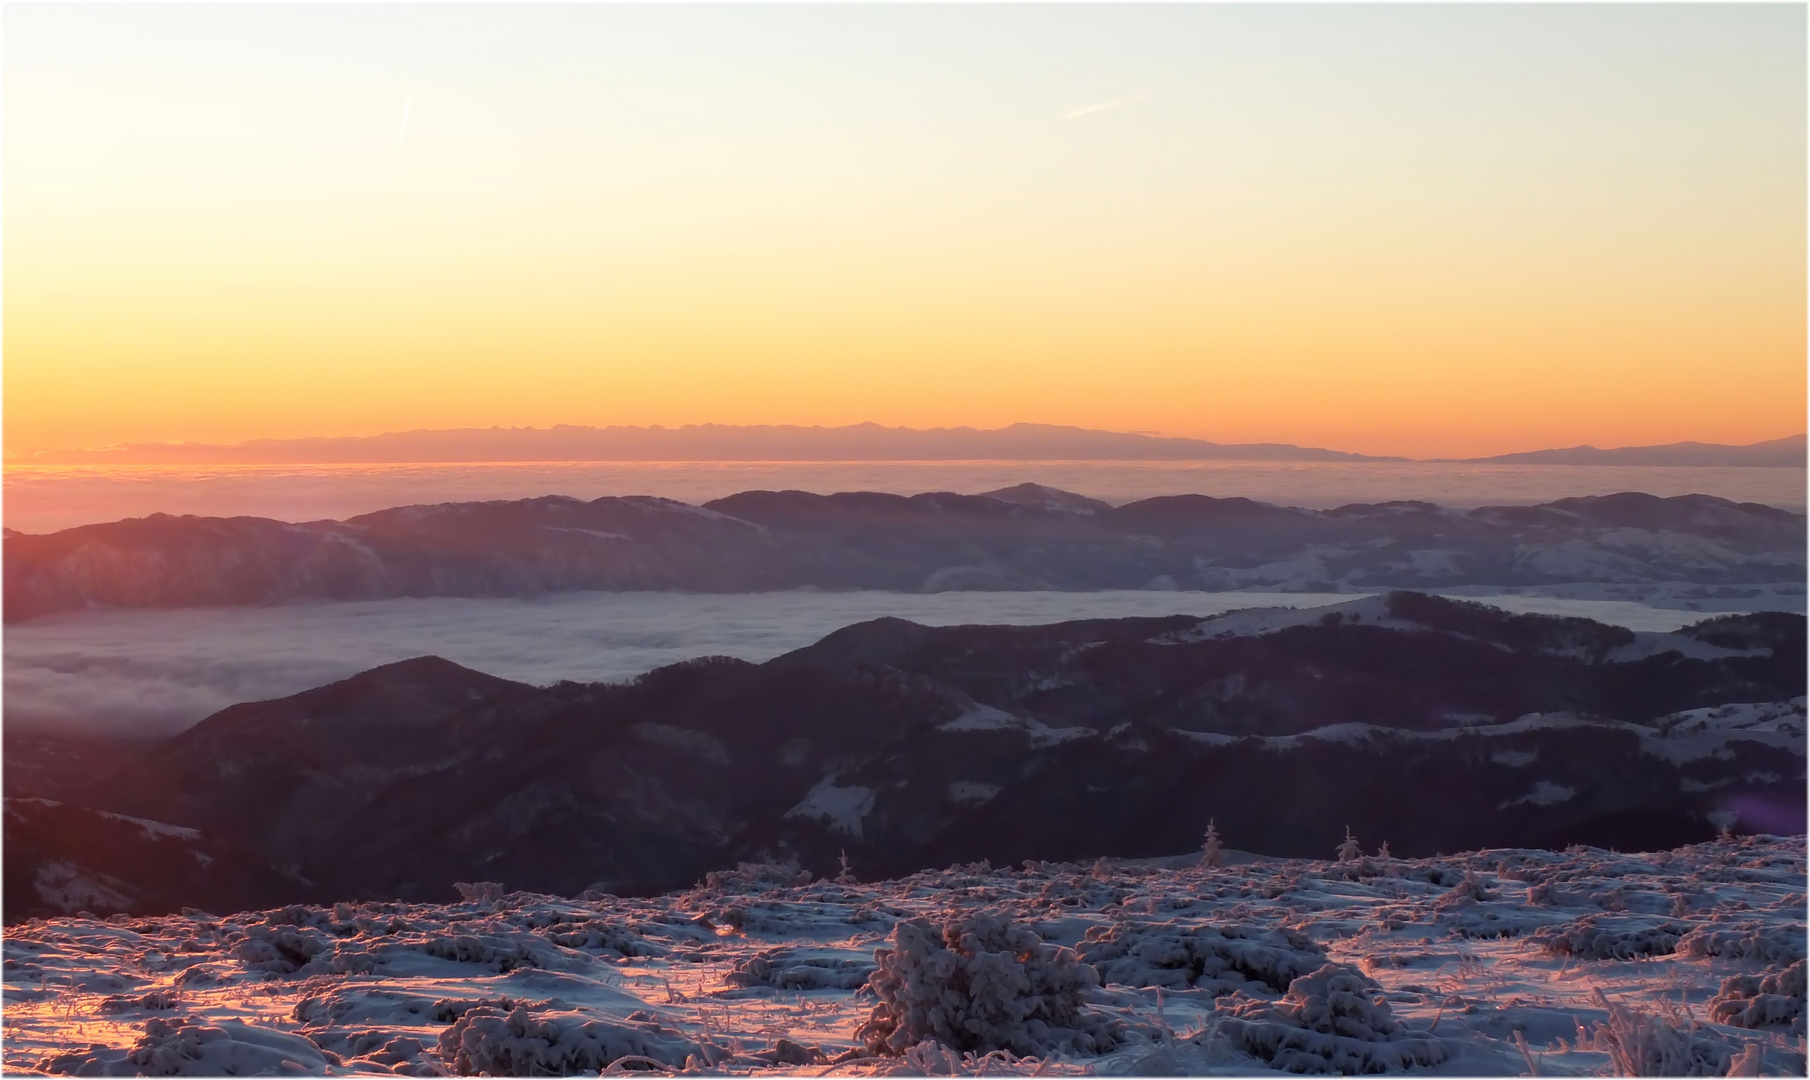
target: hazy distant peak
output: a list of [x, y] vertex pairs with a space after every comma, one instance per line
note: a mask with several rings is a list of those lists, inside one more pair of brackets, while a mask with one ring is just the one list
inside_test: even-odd
[[1397, 460], [1286, 444], [1224, 444], [1203, 440], [1023, 422], [992, 430], [964, 426], [921, 429], [886, 426], [870, 422], [835, 427], [784, 425], [587, 426], [561, 425], [548, 428], [478, 428], [406, 431], [359, 437], [248, 440], [239, 444], [160, 443], [40, 450], [10, 456], [17, 463], [256, 464], [535, 461], [672, 461], [697, 460], [829, 461], [996, 460], [1249, 460], [1338, 461]]
[[1577, 465], [1622, 465], [1700, 467], [1806, 467], [1806, 436], [1801, 434], [1743, 445], [1731, 445], [1684, 441], [1666, 444], [1602, 449], [1589, 445], [1508, 454], [1468, 460], [1473, 463]]
[[982, 496], [1004, 502], [1046, 510], [1089, 514], [1111, 510], [1110, 504], [1071, 492], [1030, 482], [980, 493]]

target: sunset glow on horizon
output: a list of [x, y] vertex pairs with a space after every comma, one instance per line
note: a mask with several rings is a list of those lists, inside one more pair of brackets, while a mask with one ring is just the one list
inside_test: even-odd
[[1803, 432], [1806, 394], [1805, 9], [1797, 5], [1425, 6], [245, 6], [14, 7], [5, 33], [5, 443], [7, 451], [148, 441], [224, 442], [459, 427], [718, 423], [999, 427], [1027, 422], [1420, 457], [1464, 457], [1587, 443], [1754, 442]]

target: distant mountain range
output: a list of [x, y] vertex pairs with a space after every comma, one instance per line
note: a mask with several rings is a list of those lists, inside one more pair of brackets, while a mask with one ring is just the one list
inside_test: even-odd
[[1604, 449], [1588, 446], [1517, 453], [1467, 460], [1472, 463], [1518, 464], [1675, 466], [1680, 467], [1806, 467], [1806, 435], [1797, 435], [1740, 446], [1686, 441], [1661, 445]]
[[[676, 428], [631, 426], [420, 430], [363, 437], [256, 440], [236, 444], [144, 443], [109, 447], [42, 450], [8, 456], [12, 464], [319, 464], [561, 461], [693, 461], [1184, 460], [1336, 462], [1386, 462], [1411, 460], [1273, 443], [1234, 444], [1040, 424], [1016, 424], [999, 429], [945, 428], [922, 430], [866, 423], [840, 427], [689, 425]], [[1469, 460], [1474, 463], [1542, 464], [1806, 466], [1806, 440], [1801, 435], [1743, 446], [1689, 443], [1601, 450], [1587, 446]]]
[[1805, 617], [1778, 613], [1718, 617], [1671, 634], [1638, 633], [1585, 620], [1526, 615], [1414, 593], [1394, 593], [1316, 610], [1264, 609], [1215, 616], [932, 628], [890, 618], [854, 625], [764, 665], [713, 657], [657, 669], [628, 684], [520, 685], [429, 657], [393, 664], [291, 698], [233, 706], [48, 802], [8, 798], [4, 843], [7, 920], [50, 911], [232, 907], [330, 899], [448, 899], [459, 880], [571, 895], [589, 886], [624, 895], [681, 888], [740, 860], [793, 861], [819, 875], [834, 873], [840, 852], [880, 877], [959, 862], [1165, 855], [1195, 847], [1209, 817], [1237, 847], [1270, 855], [1321, 856], [1346, 825], [1408, 857], [1487, 846], [1592, 844], [1647, 851], [1708, 838], [1731, 811], [1746, 828], [1786, 834], [1804, 829]]
[[1663, 498], [1637, 493], [1567, 499], [1534, 506], [1489, 506], [1462, 512], [1420, 502], [1358, 504], [1318, 511], [1195, 495], [1154, 498], [1116, 506], [1028, 483], [979, 496], [749, 491], [698, 506], [645, 496], [581, 500], [565, 497], [401, 507], [338, 521], [295, 524], [266, 519], [156, 515], [38, 535], [7, 533], [4, 544], [4, 614], [7, 621], [89, 607], [181, 607], [432, 596], [513, 597], [579, 590], [739, 593], [811, 588], [903, 591], [1144, 589], [1333, 591], [1602, 583], [1686, 582], [1714, 588], [1805, 580], [1805, 515], [1702, 495]]

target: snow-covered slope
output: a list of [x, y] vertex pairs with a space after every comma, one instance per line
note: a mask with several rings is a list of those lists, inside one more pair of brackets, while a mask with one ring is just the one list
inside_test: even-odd
[[242, 913], [36, 920], [6, 928], [4, 1070], [59, 1074], [618, 1075], [628, 1072], [792, 1075], [1424, 1073], [1434, 1075], [1804, 1075], [1805, 837], [1753, 837], [1649, 853], [1496, 849], [1425, 859], [1272, 860], [1203, 867], [1197, 859], [959, 866], [866, 884], [855, 865], [834, 881], [812, 881], [789, 867], [743, 865], [682, 892], [644, 899], [508, 893], [489, 883], [464, 884], [443, 903], [346, 903]]

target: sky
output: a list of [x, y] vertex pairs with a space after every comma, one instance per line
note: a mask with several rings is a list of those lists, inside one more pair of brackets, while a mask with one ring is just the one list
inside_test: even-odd
[[424, 427], [756, 423], [995, 427], [1022, 421], [1418, 456], [1471, 456], [1552, 446], [1755, 441], [1804, 431], [1806, 385], [1806, 33], [1804, 5], [883, 6], [9, 6], [4, 35], [4, 440], [6, 449], [367, 434]]

